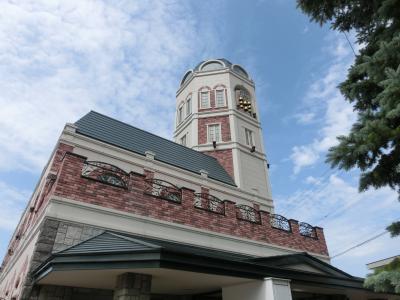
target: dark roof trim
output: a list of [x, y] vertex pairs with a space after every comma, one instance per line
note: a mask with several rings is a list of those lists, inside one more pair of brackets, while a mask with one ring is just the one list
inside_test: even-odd
[[347, 278], [354, 278], [353, 276], [325, 262], [312, 256], [305, 252], [301, 253], [275, 256], [258, 258], [250, 259], [250, 261], [256, 262], [262, 264], [277, 266], [285, 266], [291, 264], [298, 264], [305, 263], [310, 265], [324, 272], [331, 274], [335, 276], [341, 276]]

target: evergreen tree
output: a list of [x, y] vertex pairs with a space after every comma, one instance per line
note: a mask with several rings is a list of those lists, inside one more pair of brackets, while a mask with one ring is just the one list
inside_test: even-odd
[[[358, 167], [361, 172], [358, 190], [363, 191], [371, 187], [377, 188], [388, 186], [400, 193], [400, 0], [297, 0], [298, 7], [314, 21], [321, 25], [329, 23], [332, 29], [344, 32], [356, 32], [357, 43], [362, 46], [347, 74], [347, 78], [339, 87], [345, 99], [352, 104], [357, 115], [357, 120], [353, 125], [348, 135], [338, 137], [338, 144], [330, 149], [327, 156], [327, 161], [331, 166], [346, 170]], [[395, 222], [387, 228], [393, 236], [400, 234], [400, 222]]]
[[363, 285], [367, 288], [373, 288], [377, 292], [385, 292], [400, 293], [400, 259], [397, 258], [389, 264], [380, 268], [376, 269], [373, 274], [368, 275]]

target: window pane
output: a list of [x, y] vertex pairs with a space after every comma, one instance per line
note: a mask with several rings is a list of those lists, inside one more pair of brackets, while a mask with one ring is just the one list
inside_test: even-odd
[[190, 115], [191, 113], [191, 99], [190, 97], [187, 101], [186, 106], [186, 115]]
[[179, 122], [181, 122], [183, 118], [183, 107], [180, 107], [178, 113], [178, 118]]
[[202, 92], [201, 95], [201, 107], [203, 108], [207, 108], [209, 106], [208, 99], [208, 92]]
[[208, 142], [212, 142], [214, 141], [219, 142], [221, 139], [220, 129], [220, 125], [216, 124], [214, 125], [209, 125], [208, 128]]
[[181, 145], [186, 146], [186, 135], [184, 135], [181, 139]]
[[246, 143], [247, 145], [252, 146], [254, 145], [253, 140], [253, 132], [251, 130], [247, 129], [245, 129], [245, 133]]
[[215, 139], [216, 141], [220, 141], [220, 127], [219, 125], [215, 125]]
[[216, 106], [219, 107], [225, 106], [224, 95], [224, 91], [222, 90], [217, 90], [216, 93]]

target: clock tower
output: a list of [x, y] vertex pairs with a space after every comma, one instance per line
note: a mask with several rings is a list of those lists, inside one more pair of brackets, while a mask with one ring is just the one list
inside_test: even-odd
[[271, 200], [271, 190], [269, 181], [268, 166], [264, 146], [256, 99], [254, 82], [244, 68], [225, 59], [211, 59], [200, 63], [193, 69], [188, 70], [184, 75], [176, 95], [176, 123], [174, 137], [176, 142], [216, 158], [234, 180], [238, 188], [251, 194], [259, 200]]

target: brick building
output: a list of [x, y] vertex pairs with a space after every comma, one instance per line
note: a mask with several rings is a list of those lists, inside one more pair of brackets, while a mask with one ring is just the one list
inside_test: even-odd
[[219, 299], [228, 300], [247, 299], [251, 300], [330, 299], [396, 299], [391, 295], [377, 295], [362, 288], [362, 280], [331, 266], [328, 252], [322, 228], [278, 215], [274, 211], [265, 152], [256, 100], [254, 83], [243, 68], [224, 59], [204, 61], [184, 75], [176, 97], [176, 123], [173, 142], [92, 111], [73, 124], [66, 125], [44, 170], [11, 240], [1, 268], [0, 281], [0, 299], [87, 299], [150, 300]]

